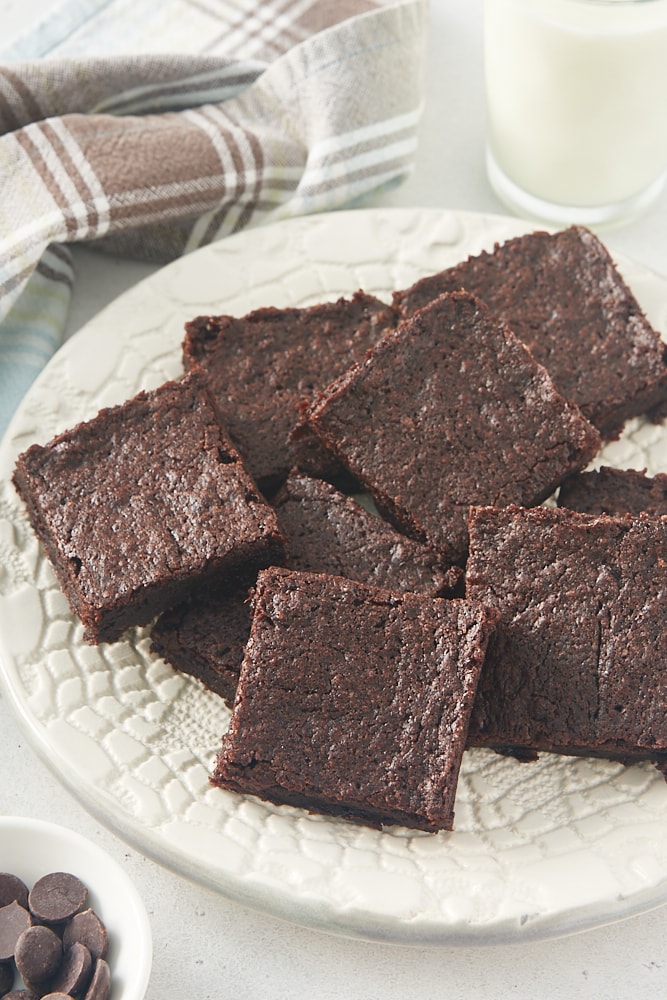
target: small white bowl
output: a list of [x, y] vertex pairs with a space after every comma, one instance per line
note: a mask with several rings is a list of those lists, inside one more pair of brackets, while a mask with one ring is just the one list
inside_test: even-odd
[[88, 887], [89, 895], [86, 907], [92, 907], [105, 925], [109, 940], [108, 961], [111, 973], [111, 1000], [144, 1000], [152, 964], [152, 937], [147, 913], [139, 894], [123, 869], [102, 849], [76, 832], [52, 823], [28, 818], [0, 816], [0, 870], [13, 873], [23, 880], [30, 889], [37, 879], [50, 872], [65, 871], [76, 875]]

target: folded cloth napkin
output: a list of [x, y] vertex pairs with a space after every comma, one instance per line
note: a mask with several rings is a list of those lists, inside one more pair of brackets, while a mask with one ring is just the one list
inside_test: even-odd
[[34, 30], [0, 54], [0, 336], [0, 433], [34, 377], [61, 343], [74, 275], [67, 243], [88, 240], [110, 252], [163, 262], [241, 229], [285, 217], [342, 207], [373, 189], [403, 177], [413, 164], [423, 97], [424, 46], [428, 0], [205, 0], [67, 0]]

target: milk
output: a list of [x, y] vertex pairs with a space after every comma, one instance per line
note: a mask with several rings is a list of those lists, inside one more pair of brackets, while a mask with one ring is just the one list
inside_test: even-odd
[[660, 191], [667, 166], [667, 0], [485, 0], [485, 66], [487, 95], [489, 168], [491, 180], [500, 195], [529, 213], [566, 221], [604, 221], [639, 209]]

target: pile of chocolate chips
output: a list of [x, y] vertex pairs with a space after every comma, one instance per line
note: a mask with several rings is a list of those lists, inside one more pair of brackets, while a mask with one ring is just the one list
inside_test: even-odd
[[[53, 872], [42, 877], [29, 889], [20, 878], [10, 873], [0, 873], [0, 999], [8, 1000], [109, 1000], [111, 980], [109, 966], [105, 959], [108, 942], [107, 933], [103, 923], [92, 908], [84, 909], [88, 896], [88, 890], [81, 880], [69, 873]], [[15, 988], [17, 973], [22, 977], [24, 987]]]

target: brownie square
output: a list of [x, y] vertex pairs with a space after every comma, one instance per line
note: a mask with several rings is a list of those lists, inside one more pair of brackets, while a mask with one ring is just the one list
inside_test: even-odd
[[433, 831], [452, 828], [455, 792], [475, 690], [495, 613], [473, 602], [451, 601], [412, 594], [401, 595], [329, 575], [307, 574], [276, 568], [260, 572], [254, 600], [252, 629], [241, 671], [234, 709], [211, 780], [221, 787], [373, 825], [399, 824]]
[[45, 446], [34, 445], [17, 458], [13, 480], [71, 606], [84, 624], [84, 638], [90, 642], [114, 641], [130, 626], [147, 624], [155, 615], [184, 597], [195, 587], [233, 577], [251, 578], [259, 567], [274, 560], [282, 547], [274, 512], [263, 499], [221, 426], [201, 374], [166, 383], [152, 392], [143, 391], [122, 405], [101, 410], [97, 416], [59, 435]]
[[312, 472], [334, 476], [340, 471], [321, 445], [302, 432], [293, 443], [289, 438], [297, 425], [300, 404], [357, 360], [374, 344], [385, 327], [396, 325], [393, 310], [376, 298], [359, 291], [351, 298], [304, 308], [262, 308], [239, 318], [228, 316], [201, 316], [187, 324], [183, 348], [183, 359], [186, 370], [206, 370], [227, 430], [261, 489], [270, 496], [298, 461]]
[[164, 659], [176, 669], [199, 679], [205, 687], [222, 697], [231, 708], [234, 699], [246, 642], [250, 634], [251, 617], [248, 588], [228, 589], [222, 588], [180, 603], [159, 615], [151, 630], [151, 651]]
[[403, 317], [410, 315], [442, 293], [463, 288], [478, 295], [515, 333], [547, 369], [561, 394], [576, 404], [607, 440], [618, 436], [627, 418], [653, 410], [658, 417], [665, 414], [661, 405], [667, 398], [667, 348], [650, 324], [604, 246], [595, 235], [583, 227], [575, 226], [556, 233], [536, 232], [510, 240], [439, 273], [425, 277], [409, 289], [395, 293], [394, 304]]
[[559, 506], [591, 514], [622, 514], [626, 513], [637, 514], [643, 512], [656, 515], [667, 515], [667, 475], [661, 474], [652, 477], [638, 470], [624, 470], [603, 466], [599, 470], [583, 472], [570, 477], [561, 485], [558, 495]]
[[667, 517], [594, 516], [557, 508], [484, 508], [473, 508], [470, 521], [470, 553], [467, 570], [467, 596], [493, 605], [500, 611], [500, 621], [489, 648], [470, 727], [469, 745], [492, 747], [508, 751], [553, 751], [567, 754], [600, 756], [629, 762], [646, 758], [664, 766], [667, 752], [667, 681], [663, 667], [667, 657]]
[[584, 467], [599, 449], [599, 435], [574, 405], [561, 398], [544, 368], [536, 362], [526, 347], [474, 296], [463, 292], [442, 295], [383, 337], [366, 359], [327, 388], [313, 405], [307, 418], [314, 430], [372, 495], [379, 509], [406, 533], [426, 541], [451, 563], [462, 563], [466, 555], [469, 504], [537, 504], [549, 496], [565, 476]]

